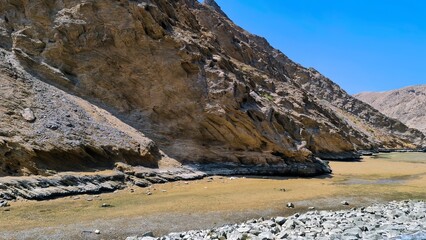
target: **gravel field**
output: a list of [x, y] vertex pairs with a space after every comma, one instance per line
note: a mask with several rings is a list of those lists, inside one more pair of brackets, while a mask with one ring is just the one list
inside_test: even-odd
[[176, 233], [172, 233], [166, 236], [155, 238], [149, 233], [145, 233], [143, 237], [133, 236], [129, 237], [125, 240], [152, 240], [203, 239], [223, 239], [242, 240], [246, 239], [261, 240], [286, 239], [344, 239], [348, 240], [355, 239], [368, 239], [372, 240], [385, 239], [426, 239], [426, 203], [422, 201], [402, 201], [400, 202], [391, 202], [387, 204], [378, 204], [367, 207], [355, 208], [350, 210], [334, 211], [312, 211], [302, 214], [297, 213], [287, 218], [283, 217], [278, 217], [270, 219], [253, 219], [241, 224], [229, 225], [213, 229]]

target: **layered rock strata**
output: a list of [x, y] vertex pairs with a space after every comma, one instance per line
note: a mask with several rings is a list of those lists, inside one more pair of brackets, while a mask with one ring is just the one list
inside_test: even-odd
[[292, 61], [279, 51], [271, 47], [265, 39], [249, 33], [234, 24], [213, 0], [202, 4], [195, 0], [140, 0], [136, 1], [78, 0], [49, 1], [41, 0], [28, 1], [2, 0], [0, 7], [0, 175], [15, 175], [48, 174], [60, 171], [82, 171], [111, 168], [117, 162], [154, 168], [178, 167], [182, 164], [219, 164], [241, 166], [255, 166], [259, 173], [272, 172], [277, 175], [296, 172], [314, 174], [329, 173], [330, 169], [318, 157], [326, 159], [339, 159], [352, 158], [357, 150], [381, 147], [402, 148], [415, 148], [423, 146], [424, 134], [388, 117], [350, 96], [335, 84], [313, 69], [307, 69]]

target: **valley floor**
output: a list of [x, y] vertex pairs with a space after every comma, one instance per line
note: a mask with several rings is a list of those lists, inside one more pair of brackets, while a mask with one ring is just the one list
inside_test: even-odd
[[[187, 182], [177, 182], [154, 185], [148, 188], [132, 188], [99, 195], [82, 195], [46, 201], [23, 201], [11, 202], [10, 208], [0, 208], [0, 239], [123, 239], [128, 236], [137, 235], [152, 230], [156, 236], [172, 232], [217, 227], [224, 224], [241, 222], [251, 218], [280, 216], [287, 216], [297, 212], [306, 212], [310, 206], [318, 210], [327, 209], [349, 209], [353, 207], [394, 200], [413, 199], [426, 200], [426, 153], [390, 153], [366, 158], [358, 162], [329, 162], [333, 170], [333, 175], [314, 178], [215, 177]], [[295, 209], [285, 208], [288, 202], [294, 203]], [[346, 201], [350, 204], [346, 207], [340, 203]], [[99, 235], [94, 233], [95, 229], [101, 230]], [[103, 203], [112, 206], [102, 208]]]

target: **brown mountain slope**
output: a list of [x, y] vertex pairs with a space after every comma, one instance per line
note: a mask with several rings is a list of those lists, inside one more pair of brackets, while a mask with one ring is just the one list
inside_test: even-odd
[[[1, 89], [1, 109], [0, 162], [3, 175], [31, 173], [41, 173], [47, 170], [70, 170], [109, 166], [117, 160], [139, 165], [156, 166], [163, 162], [175, 164], [174, 159], [182, 163], [230, 163], [261, 166], [275, 170], [274, 174], [317, 174], [329, 171], [315, 156], [326, 158], [350, 158], [355, 150], [379, 147], [418, 147], [423, 145], [423, 134], [387, 117], [365, 104], [348, 95], [335, 84], [314, 70], [303, 68], [269, 45], [265, 39], [251, 34], [233, 24], [213, 0], [202, 4], [195, 0], [84, 1], [80, 0], [49, 1], [41, 0], [28, 1], [2, 0], [0, 5]], [[20, 112], [27, 108], [31, 108], [37, 118], [33, 121], [26, 121]]]
[[397, 119], [412, 128], [414, 128], [426, 133], [426, 85], [420, 85], [416, 86], [412, 86], [396, 90], [384, 92], [366, 92], [355, 95], [355, 97], [369, 104], [389, 117]]

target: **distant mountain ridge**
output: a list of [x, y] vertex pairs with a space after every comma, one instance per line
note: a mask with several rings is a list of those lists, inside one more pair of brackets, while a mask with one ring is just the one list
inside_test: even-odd
[[426, 85], [421, 85], [411, 86], [395, 90], [382, 92], [365, 92], [354, 95], [355, 97], [369, 104], [381, 112], [388, 116], [399, 120], [408, 126], [419, 130], [426, 134]]

